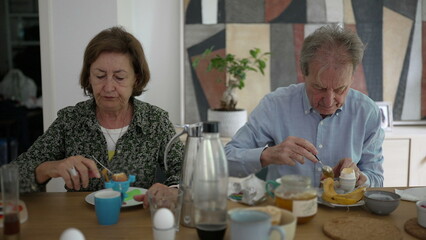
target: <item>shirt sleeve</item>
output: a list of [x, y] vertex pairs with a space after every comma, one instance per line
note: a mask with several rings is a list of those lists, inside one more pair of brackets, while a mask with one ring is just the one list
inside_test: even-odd
[[366, 184], [370, 187], [383, 187], [383, 180], [384, 180], [382, 164], [384, 160], [382, 153], [382, 146], [385, 136], [384, 131], [381, 127], [380, 115], [378, 113], [378, 108], [377, 110], [377, 114], [372, 114], [372, 118], [367, 121], [367, 129], [368, 129], [364, 143], [361, 158], [357, 165], [363, 174], [367, 176], [367, 180]]
[[60, 118], [57, 118], [43, 135], [39, 137], [29, 149], [25, 152], [21, 154], [18, 158], [13, 161], [13, 164], [17, 164], [19, 168], [20, 184], [20, 192], [23, 193], [28, 192], [32, 192], [45, 191], [47, 182], [41, 184], [37, 183], [35, 174], [35, 170], [42, 162], [58, 159], [60, 159], [64, 156], [63, 151], [62, 130], [65, 129], [64, 125]]
[[253, 111], [250, 115], [248, 122], [244, 126], [239, 129], [233, 138], [225, 147], [225, 152], [227, 157], [229, 170], [229, 175], [235, 177], [244, 177], [261, 170], [262, 168], [260, 161], [261, 152], [272, 142], [272, 140], [269, 134], [269, 125], [264, 122], [270, 122], [274, 117], [269, 110], [273, 107], [270, 101], [265, 97], [257, 107]]

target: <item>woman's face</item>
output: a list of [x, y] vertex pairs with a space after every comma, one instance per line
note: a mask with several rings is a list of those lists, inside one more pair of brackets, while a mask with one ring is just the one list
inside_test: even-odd
[[97, 105], [102, 111], [119, 111], [125, 109], [127, 109], [130, 97], [131, 97], [136, 80], [136, 76], [128, 54], [109, 52], [105, 52], [100, 54], [98, 58], [93, 62], [90, 68], [90, 73], [89, 80], [93, 90], [93, 95]]

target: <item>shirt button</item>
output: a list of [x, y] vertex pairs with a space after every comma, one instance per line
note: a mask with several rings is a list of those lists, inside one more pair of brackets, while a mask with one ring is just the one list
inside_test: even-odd
[[121, 150], [117, 150], [118, 155], [120, 152], [121, 154]]
[[322, 122], [321, 120], [320, 125], [323, 125], [323, 121]]
[[323, 145], [321, 144], [319, 144], [319, 148], [323, 148]]
[[337, 117], [339, 114], [340, 113], [336, 113]]
[[310, 112], [307, 110], [305, 110], [305, 114], [308, 114]]

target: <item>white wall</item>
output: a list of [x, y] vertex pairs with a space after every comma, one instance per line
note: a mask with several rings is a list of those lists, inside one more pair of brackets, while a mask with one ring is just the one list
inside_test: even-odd
[[[41, 55], [44, 129], [46, 130], [56, 117], [57, 111], [67, 106], [74, 105], [78, 102], [86, 99], [79, 84], [79, 77], [85, 47], [92, 37], [103, 29], [117, 25], [122, 25], [139, 39], [143, 45], [151, 73], [151, 80], [147, 87], [148, 91], [142, 94], [139, 99], [158, 106], [169, 112], [170, 119], [175, 124], [183, 124], [183, 73], [181, 69], [182, 49], [182, 1], [168, 0], [78, 0], [39, 0]], [[48, 187], [49, 191], [63, 190], [63, 181], [53, 181]]]
[[74, 105], [78, 102], [86, 99], [78, 82], [85, 47], [92, 37], [102, 30], [115, 25], [122, 25], [139, 39], [143, 45], [152, 75], [151, 82], [147, 85], [147, 90], [139, 99], [158, 106], [169, 112], [171, 121], [176, 124], [183, 123], [182, 100], [182, 90], [181, 53], [182, 36], [181, 31], [181, 1], [161, 0], [128, 0], [124, 1], [116, 0], [39, 0], [41, 42], [43, 106], [44, 128], [48, 127], [56, 117], [57, 111], [66, 106]]
[[183, 4], [178, 0], [141, 0], [134, 0], [133, 27], [135, 36], [142, 42], [151, 72], [151, 80], [147, 87], [148, 91], [143, 94], [140, 99], [147, 102], [154, 104], [168, 111], [171, 121], [176, 124], [180, 124], [184, 122], [183, 101], [183, 69], [182, 65], [183, 41], [183, 29], [182, 10]]

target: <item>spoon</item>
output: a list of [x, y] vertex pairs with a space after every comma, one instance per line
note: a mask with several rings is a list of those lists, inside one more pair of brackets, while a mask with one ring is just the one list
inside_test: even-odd
[[333, 170], [330, 166], [326, 165], [324, 165], [320, 159], [315, 155], [314, 155], [315, 157], [322, 166], [322, 173], [323, 173], [325, 177], [329, 177], [334, 178], [334, 174]]
[[99, 165], [105, 169], [110, 173], [113, 174], [113, 172], [106, 167], [93, 156], [91, 156], [92, 159], [96, 161]]

